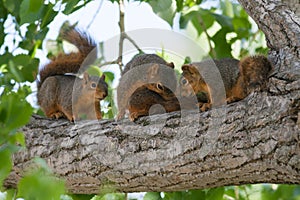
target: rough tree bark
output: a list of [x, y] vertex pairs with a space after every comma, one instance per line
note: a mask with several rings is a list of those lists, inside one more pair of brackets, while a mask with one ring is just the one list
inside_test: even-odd
[[37, 155], [44, 158], [57, 176], [65, 179], [70, 193], [98, 193], [102, 187], [108, 187], [113, 190], [126, 192], [141, 191], [174, 191], [197, 188], [207, 188], [219, 186], [266, 182], [273, 183], [300, 183], [300, 49], [300, 20], [297, 16], [278, 0], [238, 0], [265, 33], [270, 50], [269, 57], [274, 64], [274, 71], [268, 85], [268, 91], [254, 93], [242, 101], [208, 111], [204, 113], [191, 112], [185, 113], [181, 112], [154, 116], [151, 121], [147, 118], [141, 119], [138, 126], [127, 121], [116, 122], [107, 120], [72, 123], [62, 120], [56, 121], [34, 116], [29, 124], [23, 128], [26, 136], [27, 150], [14, 154], [14, 167], [12, 172], [5, 182], [7, 187], [15, 186], [25, 168], [31, 164], [30, 159]]

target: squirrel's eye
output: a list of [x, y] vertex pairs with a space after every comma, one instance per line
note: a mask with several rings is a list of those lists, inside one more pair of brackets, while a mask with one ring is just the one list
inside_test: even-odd
[[163, 85], [161, 83], [157, 83], [156, 85], [157, 89], [162, 90], [163, 92], [164, 88]]
[[182, 77], [181, 83], [182, 85], [186, 85], [188, 83], [187, 79], [183, 78]]
[[92, 83], [91, 86], [91, 88], [94, 88], [92, 89], [96, 88], [97, 84], [96, 83]]

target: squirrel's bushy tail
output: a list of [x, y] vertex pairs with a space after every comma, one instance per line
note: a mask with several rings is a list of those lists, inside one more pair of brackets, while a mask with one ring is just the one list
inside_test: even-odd
[[52, 59], [51, 62], [44, 66], [39, 72], [40, 78], [38, 82], [38, 89], [42, 84], [47, 77], [58, 75], [62, 75], [68, 73], [77, 73], [79, 70], [84, 60], [91, 51], [95, 48], [96, 44], [94, 40], [86, 33], [74, 28], [69, 28], [63, 32], [62, 37], [65, 40], [76, 46], [79, 52], [74, 52], [67, 54], [62, 53]]
[[85, 32], [79, 30], [79, 29], [70, 28], [64, 31], [63, 30], [62, 37], [63, 39], [76, 46], [79, 52], [85, 57], [95, 48], [96, 44], [94, 40]]

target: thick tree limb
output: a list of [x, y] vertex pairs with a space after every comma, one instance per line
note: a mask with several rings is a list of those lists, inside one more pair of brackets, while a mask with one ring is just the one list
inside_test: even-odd
[[174, 191], [197, 188], [207, 188], [220, 186], [267, 182], [272, 183], [293, 183], [300, 184], [300, 114], [299, 37], [300, 31], [298, 18], [278, 1], [246, 0], [239, 0], [266, 35], [270, 49], [270, 58], [275, 68], [269, 83], [268, 91], [254, 93], [242, 101], [222, 107], [216, 108], [204, 113], [190, 112], [175, 113], [154, 116], [152, 122], [145, 118], [139, 121], [140, 125], [132, 124], [126, 120], [118, 122], [104, 120], [100, 121], [81, 122], [74, 124], [62, 120], [56, 121], [34, 116], [29, 124], [23, 128], [26, 136], [27, 149], [14, 155], [14, 169], [6, 181], [6, 186], [14, 187], [33, 157], [38, 156], [43, 157], [57, 175], [65, 179], [70, 192], [75, 193], [98, 193], [101, 187], [109, 187], [114, 190], [127, 192], [140, 191]]
[[[298, 81], [284, 87], [293, 89], [288, 93], [283, 95], [273, 95], [269, 93], [256, 93], [241, 102], [212, 110], [206, 113], [189, 113], [180, 123], [180, 113], [174, 113], [167, 115], [168, 120], [144, 126], [138, 126], [125, 121], [116, 123], [116, 122], [104, 120], [99, 122], [93, 121], [74, 124], [62, 120], [56, 121], [33, 116], [31, 122], [24, 129], [28, 150], [17, 153], [14, 157], [14, 170], [6, 181], [6, 186], [14, 186], [26, 167], [31, 163], [30, 159], [36, 156], [43, 157], [57, 175], [66, 179], [69, 190], [73, 193], [98, 193], [101, 186], [108, 185], [113, 189], [126, 192], [141, 191], [173, 191], [196, 188], [207, 188], [225, 185], [237, 185], [245, 183], [258, 183], [262, 182], [277, 183], [295, 183], [300, 184], [300, 117], [298, 113], [300, 105], [300, 90]], [[144, 119], [140, 121], [144, 125], [150, 122]], [[162, 114], [155, 117], [161, 119]]]

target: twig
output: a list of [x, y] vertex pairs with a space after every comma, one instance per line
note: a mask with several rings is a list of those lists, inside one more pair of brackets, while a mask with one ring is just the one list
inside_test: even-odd
[[119, 66], [120, 71], [122, 74], [123, 68], [122, 70], [123, 64], [123, 56], [124, 40], [126, 39], [131, 43], [132, 43], [135, 48], [140, 52], [138, 53], [143, 53], [143, 52], [131, 37], [127, 35], [127, 34], [125, 31], [125, 22], [124, 2], [123, 0], [119, 0], [119, 25], [120, 31], [119, 48], [119, 53], [118, 58], [117, 60], [112, 62], [114, 64], [118, 64]]
[[123, 62], [122, 63], [123, 46], [125, 30], [124, 15], [124, 4], [123, 0], [119, 0], [119, 23], [120, 31], [119, 48], [119, 55], [118, 59], [117, 59], [120, 71], [121, 72], [122, 72]]
[[135, 42], [132, 38], [125, 33], [124, 34], [124, 38], [126, 39], [133, 44], [135, 48], [140, 52], [138, 53], [144, 53]]
[[200, 17], [199, 16], [200, 25], [202, 28], [208, 40], [208, 44], [209, 44], [210, 51], [215, 59], [217, 55], [213, 47], [212, 46], [211, 41], [212, 39], [210, 35], [208, 34], [207, 29], [204, 23], [202, 18]]
[[100, 67], [113, 64], [118, 64], [119, 60], [118, 62], [118, 58], [117, 60], [106, 62], [100, 65], [99, 67]]
[[86, 29], [89, 29], [91, 25], [95, 20], [96, 17], [100, 11], [101, 8], [103, 3], [103, 0], [101, 0], [97, 9], [92, 19], [88, 25]]

